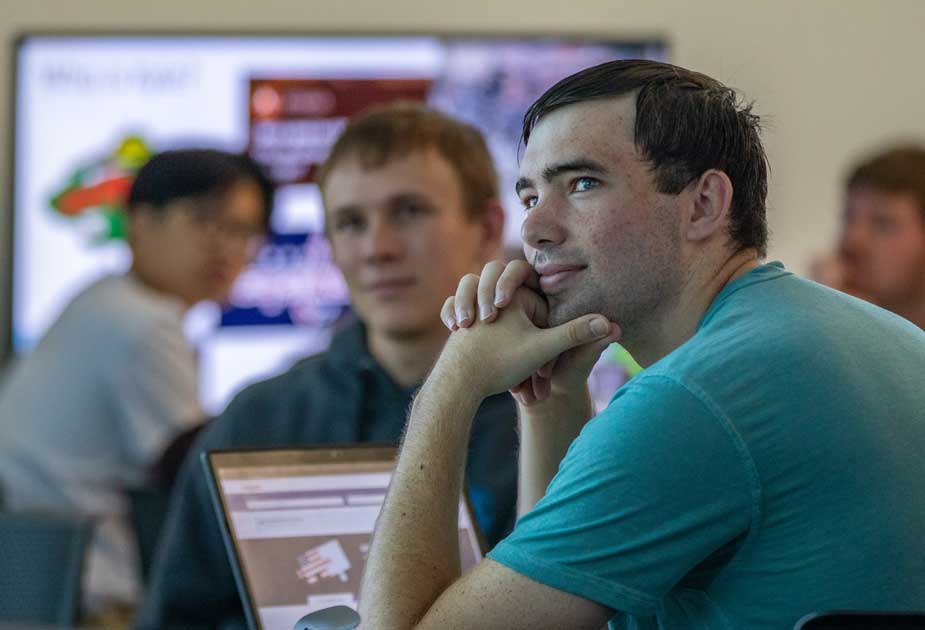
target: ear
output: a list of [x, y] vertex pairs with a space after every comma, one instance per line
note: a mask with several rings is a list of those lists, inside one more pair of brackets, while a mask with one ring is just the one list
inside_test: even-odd
[[688, 240], [699, 241], [708, 239], [719, 233], [725, 233], [733, 195], [733, 186], [728, 176], [720, 170], [710, 169], [703, 173], [697, 181], [692, 184], [692, 203], [685, 231], [685, 235]]
[[125, 208], [125, 218], [126, 240], [129, 244], [133, 244], [137, 242], [138, 235], [145, 233], [152, 220], [152, 216], [151, 209], [145, 204], [139, 204], [130, 209]]
[[173, 209], [172, 204], [181, 203], [174, 201], [162, 208], [146, 203], [138, 204], [126, 211], [126, 220], [127, 242], [133, 247], [146, 240], [161, 229], [169, 212]]
[[504, 234], [505, 213], [500, 201], [493, 199], [487, 202], [484, 212], [475, 220], [480, 224], [483, 234], [483, 238], [482, 251], [484, 256], [484, 260], [488, 261], [496, 258], [500, 255]]

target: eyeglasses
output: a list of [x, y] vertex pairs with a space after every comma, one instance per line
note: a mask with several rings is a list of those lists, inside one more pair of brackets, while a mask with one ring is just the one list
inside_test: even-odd
[[236, 250], [246, 252], [250, 257], [254, 256], [266, 240], [266, 235], [264, 227], [222, 216], [222, 212], [214, 206], [202, 204], [189, 204], [187, 214], [195, 228], [205, 237], [214, 241], [220, 241]]

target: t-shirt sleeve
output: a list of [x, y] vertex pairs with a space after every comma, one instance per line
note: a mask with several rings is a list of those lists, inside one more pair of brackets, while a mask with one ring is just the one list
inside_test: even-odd
[[134, 461], [147, 465], [156, 460], [173, 437], [205, 419], [198, 402], [198, 372], [194, 352], [187, 342], [179, 322], [155, 321], [121, 342], [118, 354], [122, 359], [112, 364], [113, 399], [126, 454]]
[[570, 448], [546, 493], [533, 510], [519, 520], [513, 533], [488, 554], [493, 560], [546, 585], [592, 600], [610, 608], [639, 616], [653, 615], [659, 602], [686, 574], [748, 531], [757, 500], [757, 478], [745, 447], [732, 426], [701, 392], [662, 375], [641, 375], [619, 391], [609, 406], [588, 424]]

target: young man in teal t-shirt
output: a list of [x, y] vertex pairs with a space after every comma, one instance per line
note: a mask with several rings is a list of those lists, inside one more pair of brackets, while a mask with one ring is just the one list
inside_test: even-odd
[[[766, 248], [767, 167], [757, 117], [724, 85], [699, 73], [657, 62], [627, 61], [593, 67], [556, 84], [527, 111], [518, 192], [526, 211], [522, 231], [527, 262], [488, 264], [480, 276], [466, 276], [442, 310], [445, 323], [454, 331], [413, 406], [397, 469], [373, 539], [359, 607], [367, 628], [590, 629], [615, 628], [788, 630], [809, 612], [831, 609], [913, 609], [925, 603], [925, 483], [925, 392], [925, 335], [913, 325], [879, 308], [792, 275], [778, 263], [762, 264]], [[521, 437], [518, 524], [473, 571], [461, 577], [455, 547], [456, 507], [465, 461], [465, 440], [474, 410], [485, 396], [508, 389], [518, 401]], [[598, 355], [617, 338], [646, 369], [618, 391], [608, 407], [593, 420], [585, 378]]]

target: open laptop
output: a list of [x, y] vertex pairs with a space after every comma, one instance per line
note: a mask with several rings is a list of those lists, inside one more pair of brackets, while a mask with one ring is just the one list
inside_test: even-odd
[[[342, 604], [356, 608], [360, 581], [369, 549], [370, 538], [392, 474], [397, 451], [394, 447], [364, 446], [282, 449], [216, 450], [202, 454], [212, 496], [250, 628], [254, 630], [291, 630], [295, 622], [307, 613]], [[462, 571], [468, 570], [483, 557], [483, 545], [471, 507], [464, 495], [459, 502], [459, 540]]]

